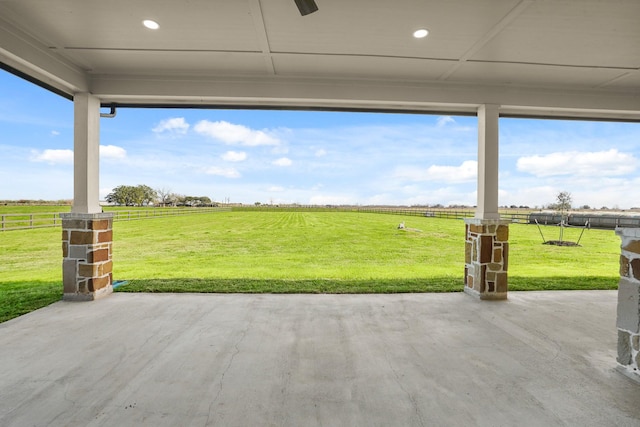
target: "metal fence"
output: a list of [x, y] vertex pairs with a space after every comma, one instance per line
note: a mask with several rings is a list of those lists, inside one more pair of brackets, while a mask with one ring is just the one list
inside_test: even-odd
[[[113, 221], [128, 221], [173, 216], [218, 212], [231, 211], [230, 207], [196, 207], [192, 208], [160, 208], [129, 210], [122, 210], [106, 211], [114, 214]], [[59, 213], [17, 213], [15, 214], [0, 214], [0, 231], [4, 231], [62, 226], [62, 220]]]
[[[355, 212], [426, 217], [454, 219], [471, 218], [475, 216], [475, 209], [462, 209], [415, 207], [402, 208], [398, 207], [370, 206], [333, 206], [291, 205], [287, 206], [269, 205], [233, 207], [233, 211], [297, 211], [320, 212], [332, 211]], [[605, 214], [589, 212], [573, 212], [565, 218], [565, 224], [583, 227], [586, 223], [590, 228], [614, 229], [618, 227], [640, 227], [640, 215], [610, 214]], [[500, 214], [501, 219], [512, 223], [529, 224], [535, 224], [537, 220], [540, 225], [560, 225], [560, 214], [545, 212], [528, 212], [504, 210]]]
[[[430, 209], [408, 208], [404, 209], [400, 208], [391, 208], [379, 207], [372, 208], [366, 207], [356, 209], [360, 212], [381, 213], [399, 215], [410, 216], [433, 217], [438, 218], [457, 219], [472, 218], [475, 214], [475, 210], [471, 209], [462, 210], [442, 209]], [[529, 213], [516, 213], [502, 212], [500, 215], [502, 220], [507, 220], [513, 223], [529, 223]]]

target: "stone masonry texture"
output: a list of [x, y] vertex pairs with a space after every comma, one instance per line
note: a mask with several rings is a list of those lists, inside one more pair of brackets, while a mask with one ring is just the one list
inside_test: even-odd
[[466, 233], [465, 248], [465, 291], [478, 296], [482, 299], [505, 299], [507, 295], [508, 281], [507, 269], [508, 265], [508, 223], [504, 221], [474, 219], [466, 219], [465, 229]]
[[77, 300], [92, 300], [112, 291], [112, 214], [62, 214], [63, 281], [64, 299]]
[[619, 271], [620, 275], [618, 291], [617, 320], [618, 335], [617, 360], [620, 369], [629, 376], [640, 381], [640, 228], [623, 228], [616, 230], [616, 234], [621, 238], [620, 266]]

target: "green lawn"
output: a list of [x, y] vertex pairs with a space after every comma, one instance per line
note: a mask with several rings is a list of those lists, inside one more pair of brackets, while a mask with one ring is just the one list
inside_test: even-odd
[[[462, 290], [464, 251], [464, 223], [459, 220], [345, 212], [219, 212], [217, 213], [114, 223], [114, 279], [130, 281], [117, 290], [127, 292], [333, 292], [337, 293], [388, 292], [434, 292]], [[542, 245], [538, 231], [534, 226], [513, 224], [510, 228], [509, 290], [564, 289], [617, 289], [618, 276], [619, 240], [612, 231], [592, 230], [585, 232], [580, 247], [558, 247]], [[2, 232], [0, 236], [0, 322], [61, 299], [61, 234], [59, 228]], [[401, 231], [396, 228], [400, 221], [422, 232]], [[576, 240], [579, 230], [573, 229], [565, 232], [565, 238]], [[544, 229], [548, 239], [557, 237], [558, 228]]]
[[49, 213], [70, 212], [72, 206], [68, 205], [55, 205], [0, 205], [0, 214], [32, 214]]

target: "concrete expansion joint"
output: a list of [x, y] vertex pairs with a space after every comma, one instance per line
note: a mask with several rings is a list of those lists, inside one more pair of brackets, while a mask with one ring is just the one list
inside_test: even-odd
[[397, 383], [400, 388], [405, 394], [411, 403], [415, 415], [419, 421], [419, 425], [423, 427], [426, 426], [422, 413], [420, 411], [417, 400], [415, 395], [407, 390], [404, 385], [402, 381], [401, 376], [398, 370], [394, 366], [391, 360], [387, 351], [385, 351], [385, 358], [389, 367], [395, 378], [395, 382]]
[[239, 346], [245, 338], [247, 334], [249, 328], [248, 327], [242, 331], [239, 339], [234, 345], [234, 353], [232, 354], [228, 363], [221, 375], [219, 383], [219, 388], [217, 393], [211, 404], [212, 405], [218, 400], [223, 388], [224, 379], [227, 373], [230, 369], [233, 363], [235, 358], [240, 352]]

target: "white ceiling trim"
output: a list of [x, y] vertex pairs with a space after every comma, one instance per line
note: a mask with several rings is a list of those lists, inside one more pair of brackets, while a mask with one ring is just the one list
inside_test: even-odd
[[459, 58], [458, 63], [440, 77], [439, 80], [446, 80], [453, 74], [470, 58], [501, 32], [527, 8], [535, 0], [523, 0], [512, 9], [495, 25], [483, 36], [479, 39]]
[[249, 3], [250, 9], [259, 43], [264, 56], [267, 73], [274, 76], [276, 74], [275, 69], [271, 55], [271, 52], [269, 44], [268, 37], [261, 7], [260, 0], [250, 0]]

